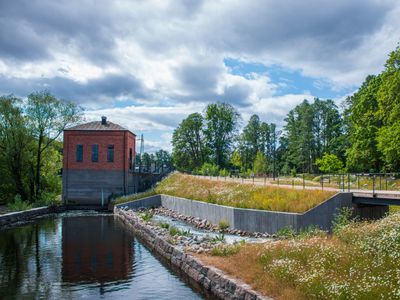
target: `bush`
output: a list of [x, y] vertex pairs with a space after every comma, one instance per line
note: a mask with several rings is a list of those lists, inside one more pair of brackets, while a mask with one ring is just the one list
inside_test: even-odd
[[226, 177], [230, 175], [230, 172], [229, 171], [225, 169], [221, 169], [219, 172], [219, 176], [224, 177]]
[[151, 220], [153, 218], [154, 212], [150, 210], [146, 210], [142, 212], [139, 215], [139, 216], [143, 221], [147, 222]]
[[219, 222], [219, 229], [222, 233], [223, 232], [228, 229], [230, 225], [228, 221], [224, 219], [221, 219]]
[[215, 247], [211, 250], [211, 255], [216, 256], [222, 256], [224, 257], [233, 255], [239, 252], [242, 247], [243, 247], [244, 243], [244, 241], [241, 242], [232, 244], [233, 245], [219, 245]]
[[8, 209], [12, 211], [22, 211], [27, 210], [32, 208], [32, 205], [27, 202], [28, 201], [23, 201], [20, 195], [19, 194], [15, 196], [14, 201], [7, 204]]
[[339, 234], [342, 229], [348, 225], [353, 222], [351, 217], [352, 217], [353, 212], [352, 208], [345, 207], [341, 209], [340, 209], [338, 214], [335, 217], [333, 221], [333, 223], [332, 232], [335, 234]]
[[61, 195], [57, 195], [54, 193], [46, 192], [42, 192], [39, 200], [35, 202], [35, 206], [48, 206], [52, 207], [61, 205], [62, 204]]
[[285, 239], [290, 239], [295, 237], [296, 233], [291, 226], [286, 226], [279, 229], [276, 234], [277, 234], [278, 238]]
[[209, 163], [204, 163], [200, 169], [200, 174], [207, 176], [217, 176], [219, 173], [219, 167], [217, 165]]

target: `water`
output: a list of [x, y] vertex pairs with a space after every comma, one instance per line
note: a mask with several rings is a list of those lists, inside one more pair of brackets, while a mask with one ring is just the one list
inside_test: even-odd
[[175, 273], [162, 263], [117, 220], [111, 215], [86, 214], [78, 213], [68, 213], [39, 219], [28, 224], [0, 231], [0, 299], [78, 299], [203, 299], [205, 296], [192, 289]]

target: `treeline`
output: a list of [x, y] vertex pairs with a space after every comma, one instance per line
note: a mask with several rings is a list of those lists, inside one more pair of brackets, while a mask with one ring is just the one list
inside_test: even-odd
[[400, 49], [398, 48], [390, 54], [382, 74], [368, 76], [358, 91], [343, 102], [340, 109], [333, 100], [322, 100], [317, 98], [312, 101], [305, 100], [287, 114], [283, 128], [278, 131], [275, 124], [263, 121], [256, 115], [252, 116], [241, 132], [239, 132], [241, 116], [234, 107], [226, 103], [214, 103], [207, 106], [203, 113], [194, 113], [185, 118], [174, 131], [172, 141], [173, 148], [172, 157], [175, 167], [182, 171], [213, 175], [237, 172], [248, 174], [285, 174], [331, 172], [393, 172], [400, 171]]
[[48, 92], [44, 91], [30, 94], [25, 101], [12, 95], [0, 97], [0, 202], [6, 203], [15, 200], [20, 201], [37, 202], [45, 204], [54, 200], [56, 195], [61, 194], [61, 180], [60, 171], [62, 167], [62, 143], [58, 139], [66, 127], [75, 124], [82, 119], [82, 109], [74, 104], [69, 102], [59, 100]]
[[148, 153], [146, 152], [142, 154], [137, 153], [135, 159], [135, 166], [137, 172], [152, 173], [162, 173], [169, 172], [173, 168], [171, 154], [165, 150], [161, 149], [153, 153]]

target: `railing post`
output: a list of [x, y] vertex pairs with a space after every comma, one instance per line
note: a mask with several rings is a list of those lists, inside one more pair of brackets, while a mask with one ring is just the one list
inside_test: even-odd
[[359, 191], [360, 187], [360, 178], [358, 174], [356, 175], [357, 177], [357, 188]]
[[324, 177], [325, 176], [321, 175], [321, 183], [322, 191], [324, 188]]
[[292, 188], [294, 188], [294, 179], [292, 179]]
[[373, 196], [375, 196], [375, 175], [373, 175]]
[[303, 172], [303, 189], [305, 189], [305, 175]]
[[350, 192], [350, 173], [348, 173], [348, 192]]

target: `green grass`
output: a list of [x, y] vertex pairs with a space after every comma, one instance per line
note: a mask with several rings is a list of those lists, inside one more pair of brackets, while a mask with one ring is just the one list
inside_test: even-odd
[[337, 220], [339, 225], [333, 235], [319, 233], [315, 235], [311, 234], [302, 238], [294, 237], [284, 240], [255, 245], [246, 244], [236, 253], [221, 249], [217, 249], [215, 255], [202, 257], [205, 262], [220, 268], [226, 272], [240, 278], [258, 290], [277, 299], [400, 299], [400, 293], [400, 213], [395, 213], [375, 222], [353, 222], [347, 223], [342, 220]]
[[[273, 186], [263, 186], [226, 182], [220, 182], [178, 173], [174, 173], [158, 184], [155, 189], [145, 195], [164, 194], [191, 199], [216, 204], [242, 208], [290, 212], [304, 212], [317, 205], [332, 196], [335, 192], [316, 190], [301, 190], [275, 187]], [[135, 200], [137, 196], [131, 197], [124, 197], [124, 199]]]

